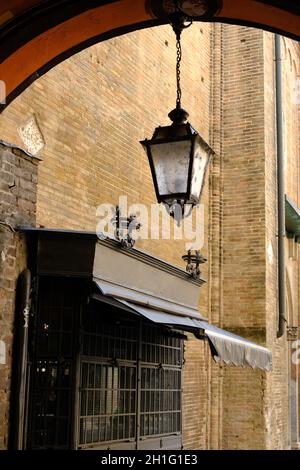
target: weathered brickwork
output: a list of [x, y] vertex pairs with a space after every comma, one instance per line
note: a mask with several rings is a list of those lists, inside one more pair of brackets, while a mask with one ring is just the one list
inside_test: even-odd
[[[243, 27], [223, 27], [223, 59], [224, 63], [223, 106], [223, 133], [222, 146], [223, 168], [223, 185], [222, 198], [223, 204], [222, 241], [223, 307], [220, 322], [221, 326], [259, 343], [265, 343], [265, 297], [266, 293], [265, 274], [265, 245], [264, 146], [264, 128], [263, 124], [264, 104], [263, 32]], [[224, 371], [222, 403], [223, 421], [222, 448], [265, 448], [264, 435], [263, 396], [261, 388], [262, 372], [236, 369], [226, 367]]]
[[[277, 238], [276, 189], [276, 162], [274, 113], [275, 99], [274, 74], [274, 52], [274, 36], [266, 32], [264, 36], [265, 46], [265, 75], [270, 78], [265, 82], [265, 109], [266, 201], [266, 295], [267, 302], [266, 309], [267, 345], [273, 351], [274, 359], [274, 370], [272, 374], [266, 376], [267, 386], [266, 426], [268, 431], [267, 436], [267, 448], [288, 448], [296, 446], [299, 438], [299, 414], [296, 404], [299, 398], [298, 387], [299, 378], [298, 373], [298, 365], [292, 362], [293, 344], [286, 333], [281, 339], [276, 340], [276, 334], [278, 326], [277, 307]], [[296, 94], [297, 67], [299, 66], [299, 46], [294, 41], [281, 38], [281, 57], [283, 81], [284, 136], [285, 146], [284, 164], [285, 176], [285, 192], [295, 203], [299, 208], [299, 140], [298, 136], [299, 116], [299, 105]], [[287, 330], [290, 326], [297, 327], [299, 320], [299, 278], [298, 245], [291, 241], [286, 240], [285, 246], [286, 258], [286, 324]]]
[[13, 328], [15, 313], [16, 286], [19, 275], [25, 268], [27, 264], [26, 253], [26, 243], [22, 236], [14, 231], [14, 227], [21, 224], [35, 225], [36, 207], [37, 167], [38, 160], [27, 155], [22, 151], [15, 148], [10, 148], [0, 142], [0, 191], [1, 195], [0, 216], [0, 339], [5, 345], [5, 364], [0, 364], [0, 449], [7, 448], [9, 417], [9, 406], [13, 337]]
[[[283, 73], [284, 98], [285, 154], [285, 175], [286, 193], [294, 202], [298, 207], [300, 206], [299, 139], [290, 137], [299, 135], [299, 111], [300, 107], [299, 82], [300, 63], [299, 58], [299, 44], [290, 40], [282, 38], [282, 51]], [[294, 447], [299, 447], [299, 409], [296, 405], [299, 400], [299, 364], [292, 360], [295, 350], [293, 341], [286, 334], [285, 341], [281, 346], [281, 373], [283, 380], [282, 385], [284, 393], [288, 392], [289, 399], [286, 399], [285, 405], [288, 410], [288, 419], [282, 420], [285, 426], [281, 431], [284, 435], [287, 434], [287, 445]], [[286, 252], [286, 327], [299, 327], [299, 245], [292, 240], [286, 240], [285, 248]], [[288, 361], [288, 368], [285, 363], [284, 358]], [[277, 441], [280, 440], [280, 435], [277, 435]]]
[[[208, 344], [189, 336], [185, 346], [183, 409], [183, 436], [185, 449], [286, 449], [293, 444], [289, 397], [290, 377], [297, 378], [297, 368], [291, 365], [291, 345], [285, 336], [278, 340], [276, 336], [278, 323], [277, 278], [277, 197], [274, 50], [274, 35], [261, 31], [237, 26], [195, 24], [183, 34], [183, 58], [182, 70], [183, 106], [190, 112], [190, 121], [217, 152], [207, 177], [204, 193], [205, 219], [203, 252], [210, 260], [202, 269], [208, 283], [201, 290], [200, 310], [214, 323], [270, 348], [273, 353], [274, 371], [269, 373], [217, 365], [211, 360]], [[46, 227], [88, 230], [96, 230], [96, 207], [103, 202], [117, 204], [119, 195], [127, 195], [129, 204], [144, 203], [148, 208], [156, 201], [147, 159], [139, 143], [144, 137], [151, 137], [155, 126], [168, 122], [167, 113], [175, 106], [175, 48], [173, 35], [169, 27], [160, 27], [130, 34], [89, 48], [60, 65], [38, 80], [7, 108], [0, 119], [0, 138], [23, 146], [18, 129], [34, 115], [45, 142], [38, 174], [37, 224]], [[298, 116], [299, 110], [294, 101], [294, 85], [299, 73], [299, 46], [291, 40], [283, 40], [284, 99], [286, 138], [286, 193], [300, 206]], [[138, 242], [137, 246], [174, 264], [183, 267], [181, 257], [185, 251], [185, 240], [147, 240]], [[298, 326], [299, 306], [299, 260], [287, 256], [287, 283], [292, 294], [287, 298], [289, 326]], [[22, 211], [27, 211], [30, 223], [35, 200], [36, 168], [31, 161], [23, 160], [32, 166], [18, 186], [29, 192], [31, 199], [18, 202]], [[13, 187], [6, 190], [13, 176], [5, 176], [4, 216], [9, 215], [9, 203], [16, 204]], [[2, 413], [7, 413], [8, 395], [1, 391]], [[9, 392], [9, 363], [5, 369], [5, 389]], [[5, 315], [9, 332], [11, 336], [10, 315]], [[13, 295], [9, 300], [11, 318], [13, 314]], [[17, 214], [6, 222], [15, 224]]]
[[[212, 163], [210, 185], [210, 216], [209, 239], [209, 257], [210, 273], [209, 280], [210, 284], [209, 311], [211, 321], [215, 324], [220, 325], [220, 321], [222, 317], [223, 305], [223, 277], [222, 272], [223, 232], [222, 217], [223, 209], [222, 197], [223, 191], [223, 181], [222, 177], [223, 167], [223, 154], [222, 150], [223, 134], [223, 126], [222, 122], [223, 116], [224, 72], [223, 47], [223, 25], [215, 24], [212, 31], [212, 47], [211, 70], [212, 75], [211, 94], [211, 135], [212, 145], [216, 153]], [[217, 449], [221, 448], [222, 431], [222, 390], [223, 370], [222, 366], [217, 365], [209, 360], [209, 388], [208, 392], [209, 400], [209, 411], [207, 414], [208, 425], [207, 440], [207, 447], [210, 449]]]
[[[290, 367], [296, 380], [296, 371], [288, 354], [287, 336], [277, 340], [278, 317], [277, 205], [277, 182], [275, 104], [274, 35], [241, 27], [223, 27], [223, 63], [227, 65], [223, 85], [223, 173], [223, 249], [222, 257], [223, 279], [223, 316], [220, 320], [223, 326], [270, 348], [273, 353], [274, 371], [269, 374], [225, 368], [223, 382], [222, 404], [223, 422], [223, 448], [287, 449], [292, 445], [291, 430], [292, 417], [289, 396], [291, 392]], [[295, 85], [295, 65], [299, 60], [299, 46], [291, 41], [286, 41], [291, 52], [288, 65], [285, 54], [282, 58], [284, 81], [284, 115], [286, 142], [286, 192], [299, 206], [298, 191], [299, 162], [297, 156], [299, 144], [297, 132], [298, 118], [293, 93]], [[298, 317], [299, 306], [297, 298], [299, 288], [298, 267], [292, 268], [287, 249], [287, 273], [291, 271], [294, 307]]]

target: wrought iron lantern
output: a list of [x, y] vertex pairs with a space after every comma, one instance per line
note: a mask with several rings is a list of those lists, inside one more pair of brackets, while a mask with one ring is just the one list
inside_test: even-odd
[[177, 6], [174, 13], [170, 15], [171, 24], [176, 35], [177, 47], [177, 91], [176, 108], [170, 112], [168, 116], [172, 122], [170, 126], [156, 127], [152, 139], [141, 141], [148, 157], [157, 198], [158, 202], [166, 205], [170, 215], [175, 216], [174, 208], [175, 204], [181, 208], [181, 216], [186, 216], [185, 205], [189, 204], [191, 208], [199, 203], [208, 166], [210, 159], [214, 152], [187, 120], [189, 115], [181, 106], [180, 68], [182, 55], [181, 46], [181, 34], [183, 30], [191, 25], [191, 18], [187, 17]]

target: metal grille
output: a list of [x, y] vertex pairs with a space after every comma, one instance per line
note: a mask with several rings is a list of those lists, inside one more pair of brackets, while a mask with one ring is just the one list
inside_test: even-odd
[[157, 369], [142, 367], [141, 395], [141, 436], [149, 436], [171, 434], [169, 433], [180, 432], [181, 390], [181, 375], [180, 371], [168, 369]]
[[38, 360], [36, 364], [36, 368], [34, 402], [34, 419], [33, 446], [39, 448], [56, 447], [68, 447], [69, 423], [69, 419], [71, 411], [70, 406], [70, 367], [71, 365], [69, 361], [60, 362], [49, 360]]
[[74, 319], [78, 310], [79, 301], [73, 281], [48, 279], [40, 281], [39, 293], [40, 291], [36, 330], [36, 345], [32, 371], [31, 419], [29, 425], [29, 448], [69, 448], [71, 439], [71, 417], [73, 413], [73, 390], [74, 376], [73, 353], [75, 333]]
[[[105, 358], [123, 360], [123, 359], [136, 361], [137, 353], [137, 324], [129, 321], [125, 322], [115, 314], [111, 308], [107, 307], [102, 307], [106, 313], [105, 317], [99, 317], [99, 310], [96, 308], [89, 308], [82, 320], [82, 355], [85, 356]], [[108, 320], [112, 315], [113, 322]]]
[[98, 303], [96, 307], [91, 307], [85, 315], [82, 332], [82, 353], [80, 379], [80, 411], [79, 442], [81, 447], [118, 441], [136, 441], [150, 437], [177, 434], [181, 432], [181, 379], [182, 357], [182, 340], [149, 323], [142, 324], [128, 320], [123, 313], [120, 317], [109, 307]]
[[176, 337], [169, 335], [163, 335], [159, 327], [142, 328], [141, 367], [141, 425], [140, 436], [146, 436], [163, 435], [181, 431], [181, 376], [182, 354], [182, 345], [181, 340]]
[[28, 447], [35, 449], [90, 447], [107, 448], [111, 446], [129, 445], [133, 448], [141, 448], [150, 439], [156, 436], [179, 436], [181, 429], [181, 390], [182, 340], [166, 330], [154, 326], [150, 322], [142, 323], [135, 317], [106, 304], [91, 301], [88, 306], [82, 304], [86, 293], [81, 280], [39, 279], [39, 301], [34, 330], [30, 396], [30, 413], [28, 421]]
[[81, 395], [80, 441], [80, 444], [130, 439], [135, 437], [136, 419], [136, 368], [128, 366], [113, 367], [108, 365], [83, 362], [81, 365], [81, 382], [82, 386]]
[[144, 325], [142, 329], [141, 342], [141, 360], [142, 362], [160, 365], [167, 365], [181, 367], [182, 363], [182, 343], [180, 339], [174, 335], [166, 334], [162, 334], [162, 329], [149, 323]]

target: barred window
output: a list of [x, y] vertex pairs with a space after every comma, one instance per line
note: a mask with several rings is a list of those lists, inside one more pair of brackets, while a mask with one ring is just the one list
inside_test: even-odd
[[103, 442], [117, 440], [121, 440], [135, 437], [136, 419], [136, 367], [124, 366], [115, 367], [108, 365], [82, 361], [81, 366], [81, 391], [80, 444]]
[[82, 329], [82, 351], [80, 368], [79, 443], [81, 448], [119, 441], [136, 441], [158, 436], [167, 436], [181, 433], [181, 379], [183, 346], [181, 337], [150, 323], [143, 323], [131, 320], [110, 310], [109, 315], [100, 314], [99, 307], [92, 307], [84, 314]]
[[40, 294], [39, 301], [35, 335], [35, 350], [32, 356], [30, 402], [30, 417], [28, 425], [28, 447], [32, 449], [45, 449], [49, 448], [64, 449], [69, 448], [72, 437], [72, 426], [71, 417], [73, 413], [73, 403], [72, 399], [74, 390], [75, 371], [74, 362], [74, 350], [76, 342], [76, 320], [79, 316], [80, 297], [80, 285], [72, 280], [59, 280], [46, 278], [40, 280]]
[[39, 302], [31, 339], [31, 369], [26, 444], [28, 449], [89, 449], [136, 449], [181, 448], [181, 405], [183, 342], [181, 335], [143, 320], [139, 316], [122, 311], [114, 306], [93, 300], [86, 304], [86, 289], [81, 280], [53, 278], [41, 278], [39, 282]]

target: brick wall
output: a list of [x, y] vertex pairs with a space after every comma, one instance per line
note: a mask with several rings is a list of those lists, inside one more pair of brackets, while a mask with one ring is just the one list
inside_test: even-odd
[[[265, 201], [264, 191], [265, 183], [264, 160], [264, 127], [263, 123], [264, 109], [263, 32], [236, 26], [223, 28], [223, 131], [222, 151], [223, 155], [223, 229], [222, 233], [223, 245], [222, 259], [223, 279], [223, 309], [220, 321], [222, 326], [259, 343], [265, 344], [265, 299], [266, 295], [265, 272]], [[225, 367], [224, 371], [222, 404], [223, 422], [222, 447], [234, 449], [265, 448], [262, 381], [264, 374], [258, 371], [247, 370]]]
[[[275, 97], [274, 74], [274, 36], [269, 33], [264, 33], [265, 51], [265, 74], [268, 79], [265, 83], [265, 130], [266, 138], [265, 142], [266, 162], [266, 249], [267, 255], [266, 260], [267, 298], [266, 313], [267, 335], [267, 345], [272, 350], [274, 358], [274, 372], [267, 376], [267, 385], [266, 392], [267, 402], [266, 409], [267, 447], [281, 449], [289, 448], [295, 445], [299, 438], [295, 433], [295, 423], [299, 418], [299, 414], [292, 404], [291, 399], [292, 395], [296, 393], [299, 385], [299, 370], [298, 365], [292, 363], [292, 343], [286, 333], [279, 339], [275, 338], [278, 326], [277, 285], [277, 221], [276, 206], [277, 202], [276, 189], [276, 151], [273, 146], [276, 142], [274, 116]], [[299, 65], [299, 44], [288, 39], [281, 38], [281, 56], [283, 87], [283, 107], [284, 141], [285, 153], [284, 157], [285, 187], [286, 194], [299, 206], [299, 135], [297, 131], [299, 124], [299, 109], [296, 92], [297, 69]], [[285, 246], [286, 262], [286, 329], [290, 326], [298, 326], [299, 318], [299, 278], [298, 247], [291, 241], [286, 240]], [[291, 256], [291, 245], [295, 254]], [[297, 402], [298, 396], [292, 399]]]
[[0, 216], [0, 342], [4, 343], [5, 357], [0, 364], [0, 449], [7, 448], [8, 434], [10, 385], [12, 358], [13, 328], [15, 313], [15, 306], [16, 286], [19, 275], [26, 267], [26, 243], [22, 236], [15, 232], [14, 228], [20, 224], [35, 225], [36, 205], [37, 166], [38, 160], [18, 149], [8, 147], [0, 142], [0, 191], [1, 195]]
[[[291, 366], [286, 335], [277, 340], [278, 316], [277, 204], [277, 187], [274, 52], [274, 35], [241, 27], [225, 27], [223, 31], [223, 67], [225, 71], [223, 86], [223, 139], [222, 143], [223, 167], [223, 237], [223, 249], [221, 259], [223, 278], [223, 309], [220, 321], [223, 326], [272, 349], [274, 369], [271, 373], [247, 370], [243, 371], [225, 367], [223, 373], [222, 404], [223, 422], [222, 447], [236, 449], [285, 449], [290, 447], [290, 425], [289, 395], [291, 386], [289, 372]], [[298, 125], [297, 109], [292, 101], [292, 89], [295, 85], [295, 65], [299, 60], [299, 45], [287, 39], [286, 55], [282, 60], [284, 80], [284, 113], [286, 144], [286, 192], [298, 202], [299, 183], [298, 136], [296, 129]], [[298, 267], [295, 262], [290, 260], [286, 249], [287, 274], [292, 283], [294, 318], [299, 316], [298, 292], [299, 288]]]
[[[148, 161], [139, 141], [151, 137], [156, 126], [169, 123], [168, 112], [175, 107], [176, 94], [175, 79], [175, 65], [176, 55], [174, 35], [170, 27], [166, 26], [134, 33], [99, 44], [80, 53], [60, 65], [38, 80], [9, 106], [0, 119], [0, 135], [7, 140], [22, 145], [19, 129], [34, 115], [45, 143], [42, 153], [43, 160], [39, 166], [37, 224], [49, 227], [86, 230], [96, 230], [96, 207], [103, 202], [117, 205], [119, 195], [127, 195], [129, 204], [142, 202], [147, 207], [156, 202]], [[183, 33], [182, 87], [183, 91], [182, 105], [190, 112], [190, 121], [206, 140], [210, 141], [211, 81], [211, 24], [196, 24]], [[205, 345], [191, 336], [186, 345], [184, 383], [184, 443], [187, 448], [205, 448], [207, 425], [207, 369], [208, 356]], [[138, 242], [136, 246], [185, 269], [181, 257], [186, 251], [184, 240], [147, 240]], [[209, 225], [209, 213], [207, 206], [209, 195], [209, 177], [204, 193], [205, 209], [205, 238], [204, 255], [208, 255], [207, 244]], [[201, 312], [208, 314], [208, 286], [201, 290]], [[208, 278], [208, 266], [203, 266], [203, 275]]]
[[[299, 92], [297, 88], [297, 82], [299, 71], [299, 43], [282, 38], [281, 41], [284, 97], [283, 95], [285, 154], [284, 162], [285, 174], [285, 192], [299, 208], [300, 203], [299, 192], [299, 134], [298, 130], [299, 124]], [[277, 344], [275, 352], [279, 358], [277, 372], [277, 383], [273, 384], [273, 391], [276, 386], [277, 392], [273, 405], [276, 410], [277, 422], [281, 417], [281, 425], [277, 427], [277, 434], [273, 437], [279, 442], [282, 434], [286, 436], [286, 442], [282, 445], [293, 446], [299, 441], [299, 429], [297, 440], [295, 421], [299, 420], [299, 414], [292, 403], [298, 400], [294, 393], [299, 393], [299, 364], [292, 362], [293, 344], [286, 334], [282, 340]], [[298, 327], [299, 323], [299, 260], [298, 256], [299, 250], [298, 245], [291, 241], [286, 240], [285, 246], [286, 258], [286, 327]], [[282, 393], [285, 398], [281, 403], [280, 409], [278, 406]], [[283, 414], [286, 408], [287, 415]]]
[[[211, 322], [220, 326], [221, 322], [223, 309], [223, 267], [222, 263], [223, 243], [223, 202], [222, 198], [223, 192], [223, 153], [222, 149], [223, 141], [223, 106], [224, 80], [223, 45], [223, 25], [219, 24], [214, 24], [212, 32], [212, 45], [211, 68], [212, 80], [211, 87], [211, 133], [212, 145], [216, 154], [214, 157], [212, 164], [210, 184], [210, 215], [209, 238], [209, 259], [210, 275], [209, 310]], [[223, 366], [214, 364], [212, 361], [208, 361], [209, 373], [209, 411], [206, 416], [209, 422], [207, 438], [207, 448], [212, 449], [218, 449], [221, 447], [222, 431], [222, 392]]]

